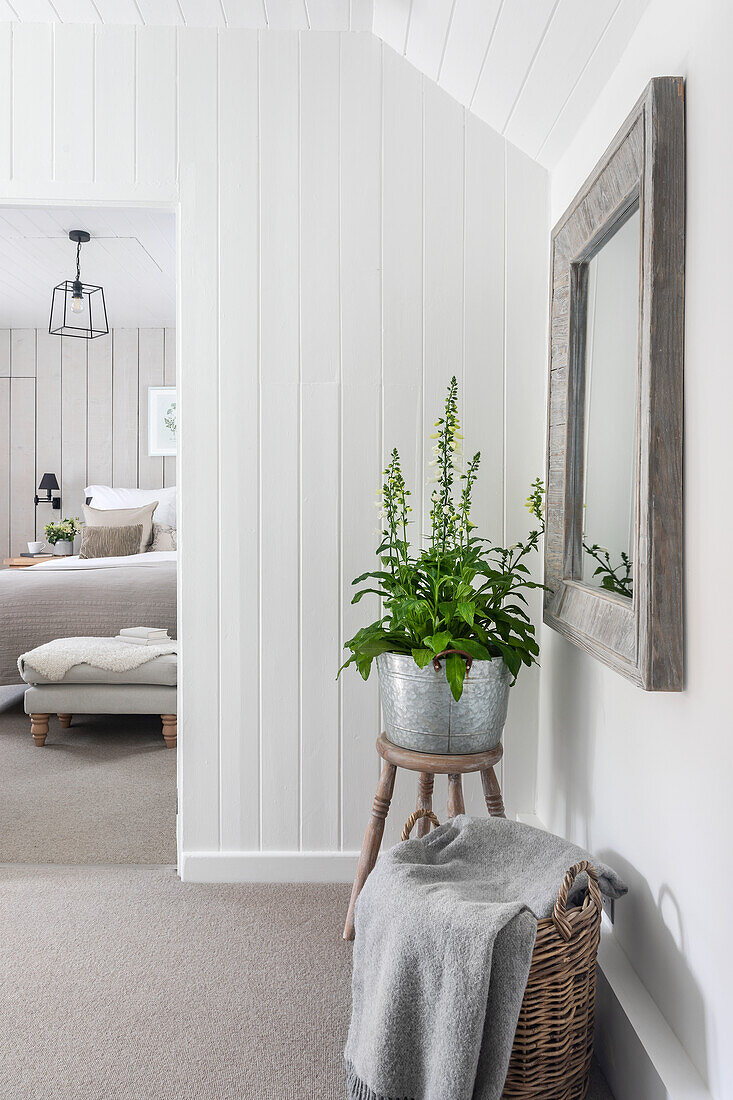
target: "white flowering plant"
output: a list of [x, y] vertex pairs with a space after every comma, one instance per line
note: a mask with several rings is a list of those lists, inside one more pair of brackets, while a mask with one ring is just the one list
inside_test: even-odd
[[45, 525], [44, 532], [47, 540], [52, 546], [61, 541], [72, 541], [81, 528], [81, 521], [76, 517], [71, 518], [65, 518], [59, 522], [51, 522]]
[[[544, 527], [544, 486], [538, 478], [532, 485], [526, 505], [538, 522], [525, 541], [504, 549], [477, 535], [470, 518], [472, 497], [480, 462], [479, 451], [464, 465], [458, 408], [458, 385], [454, 376], [448, 387], [443, 416], [435, 422], [430, 534], [424, 547], [412, 552], [408, 536], [409, 515], [412, 511], [397, 449], [393, 450], [378, 497], [384, 524], [377, 553], [381, 568], [358, 576], [352, 584], [375, 583], [358, 591], [351, 601], [356, 604], [368, 593], [375, 593], [382, 599], [382, 617], [357, 632], [345, 645], [351, 654], [338, 673], [353, 663], [366, 680], [376, 657], [383, 652], [410, 654], [421, 669], [445, 651], [458, 650], [476, 660], [502, 659], [511, 672], [513, 684], [522, 666], [535, 664], [539, 651], [534, 629], [526, 610], [526, 590], [545, 587], [532, 579], [524, 559], [537, 550]], [[461, 698], [466, 670], [465, 657], [450, 651], [445, 658], [445, 671], [454, 699]]]

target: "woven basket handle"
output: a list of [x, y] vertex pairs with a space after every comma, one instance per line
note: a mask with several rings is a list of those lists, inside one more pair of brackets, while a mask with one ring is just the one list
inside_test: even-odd
[[408, 818], [403, 829], [401, 837], [402, 842], [409, 839], [412, 830], [416, 822], [423, 817], [427, 817], [432, 822], [433, 826], [437, 828], [440, 824], [436, 816], [432, 811], [421, 808], [415, 810]]
[[567, 915], [566, 909], [569, 892], [577, 875], [585, 871], [588, 876], [588, 893], [600, 915], [602, 908], [602, 902], [601, 893], [598, 882], [598, 875], [594, 867], [589, 862], [584, 860], [570, 868], [566, 873], [553, 909], [552, 919], [556, 929], [560, 935], [566, 942], [571, 939], [572, 931]]
[[434, 657], [432, 662], [435, 670], [440, 671], [441, 667], [440, 662], [440, 658], [451, 654], [456, 654], [465, 658], [466, 662], [466, 671], [469, 672], [472, 666], [473, 659], [469, 654], [462, 650], [458, 649], [446, 649]]

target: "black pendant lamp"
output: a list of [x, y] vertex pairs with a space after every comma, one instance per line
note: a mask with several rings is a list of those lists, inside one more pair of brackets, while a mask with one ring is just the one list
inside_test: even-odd
[[109, 332], [103, 287], [82, 283], [80, 273], [80, 251], [82, 243], [87, 243], [90, 239], [90, 233], [82, 230], [72, 230], [69, 234], [70, 240], [76, 243], [76, 278], [59, 283], [53, 290], [49, 329], [50, 334], [88, 339], [93, 339]]

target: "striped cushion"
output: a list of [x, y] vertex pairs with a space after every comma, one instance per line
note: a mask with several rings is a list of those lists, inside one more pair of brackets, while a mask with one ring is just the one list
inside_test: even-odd
[[137, 524], [128, 526], [112, 527], [84, 526], [81, 532], [82, 540], [79, 558], [98, 558], [116, 556], [129, 556], [140, 552], [143, 524]]

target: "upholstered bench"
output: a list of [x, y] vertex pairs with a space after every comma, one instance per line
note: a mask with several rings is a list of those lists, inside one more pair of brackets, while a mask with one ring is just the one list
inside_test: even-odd
[[31, 719], [31, 731], [36, 746], [44, 746], [48, 734], [50, 717], [56, 713], [63, 728], [69, 727], [73, 714], [160, 714], [162, 721], [162, 733], [167, 747], [174, 748], [177, 743], [177, 654], [165, 654], [148, 661], [137, 668], [123, 672], [107, 671], [88, 664], [78, 664], [71, 667], [61, 681], [49, 681], [26, 663], [20, 673], [28, 686], [24, 698], [24, 709]]

